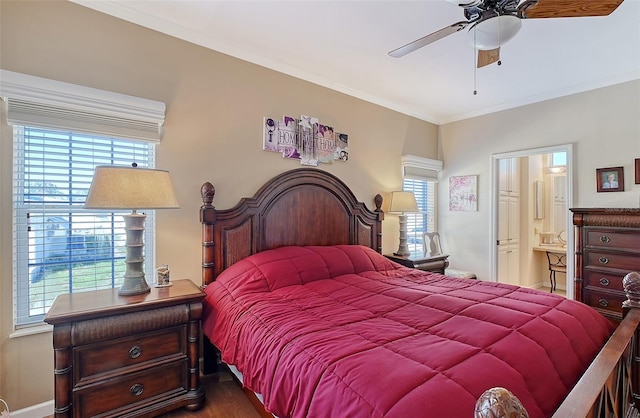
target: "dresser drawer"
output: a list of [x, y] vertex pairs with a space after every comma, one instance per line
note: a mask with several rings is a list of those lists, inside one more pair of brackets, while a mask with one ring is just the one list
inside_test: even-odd
[[583, 302], [588, 305], [592, 306], [602, 311], [605, 311], [621, 318], [622, 316], [622, 303], [627, 299], [624, 293], [602, 291], [590, 289], [583, 289]]
[[595, 288], [605, 290], [610, 290], [624, 292], [622, 282], [624, 275], [620, 274], [605, 273], [589, 270], [585, 270], [582, 278], [584, 287]]
[[130, 337], [76, 347], [73, 349], [74, 363], [74, 384], [88, 384], [95, 379], [105, 379], [105, 373], [114, 372], [126, 372], [121, 369], [160, 359], [166, 359], [172, 356], [177, 359], [186, 357], [187, 326], [183, 325]]
[[623, 232], [618, 230], [600, 229], [591, 229], [585, 228], [585, 247], [591, 247], [610, 248], [618, 250], [628, 250], [640, 252], [640, 230]]
[[172, 362], [162, 366], [112, 379], [108, 379], [96, 384], [74, 389], [73, 401], [74, 416], [81, 417], [112, 417], [121, 416], [125, 413], [125, 409], [135, 409], [140, 408], [146, 403], [151, 404], [158, 401], [163, 396], [176, 396], [187, 392], [187, 359]]
[[618, 269], [627, 272], [640, 269], [640, 255], [621, 253], [616, 253], [601, 251], [586, 250], [584, 253], [584, 267], [587, 268], [592, 267]]

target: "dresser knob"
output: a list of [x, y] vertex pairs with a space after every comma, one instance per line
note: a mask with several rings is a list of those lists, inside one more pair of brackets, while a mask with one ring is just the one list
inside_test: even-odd
[[144, 388], [142, 384], [135, 384], [131, 386], [130, 391], [131, 395], [136, 396], [142, 395]]
[[600, 237], [600, 241], [603, 243], [608, 243], [610, 242], [610, 238], [608, 236], [604, 235]]
[[608, 286], [610, 283], [610, 281], [606, 278], [600, 278], [600, 281], [599, 279], [600, 284], [604, 286]]
[[598, 304], [602, 307], [607, 307], [608, 305], [608, 301], [604, 299], [599, 299]]
[[607, 257], [600, 257], [599, 259], [600, 263], [604, 264], [608, 264], [609, 260]]
[[129, 351], [129, 356], [131, 359], [135, 359], [139, 357], [141, 355], [141, 351], [142, 351], [140, 347], [136, 345], [137, 346], [133, 346]]

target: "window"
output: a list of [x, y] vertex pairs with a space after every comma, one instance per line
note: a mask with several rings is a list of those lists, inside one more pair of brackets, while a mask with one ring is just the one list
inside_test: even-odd
[[[57, 295], [89, 290], [120, 287], [124, 271], [124, 260], [126, 255], [124, 225], [121, 212], [87, 211], [83, 207], [96, 165], [128, 165], [135, 161], [141, 167], [152, 167], [154, 160], [154, 145], [148, 142], [104, 137], [71, 132], [14, 125], [14, 243], [14, 263], [16, 298], [16, 326], [41, 321]], [[153, 213], [147, 213], [145, 242], [153, 242]], [[153, 245], [145, 246], [146, 271], [153, 271]]]
[[424, 179], [417, 179], [405, 178], [403, 181], [403, 190], [413, 192], [415, 196], [420, 213], [410, 214], [407, 215], [407, 241], [409, 249], [412, 253], [423, 253], [423, 233], [435, 231], [436, 225], [436, 192], [437, 182]]
[[[13, 296], [14, 324], [15, 328], [40, 323], [57, 295], [95, 289], [119, 287], [124, 273], [125, 239], [122, 212], [90, 211], [83, 208], [96, 165], [128, 165], [135, 161], [141, 167], [154, 168], [155, 145], [160, 139], [165, 109], [164, 103], [31, 76], [0, 69], [1, 123], [13, 126], [14, 139], [13, 170]], [[154, 270], [154, 212], [147, 214], [145, 233], [145, 253], [146, 272]]]
[[401, 158], [403, 173], [403, 190], [413, 192], [420, 212], [415, 214], [407, 214], [407, 239], [409, 250], [413, 253], [417, 253], [422, 254], [424, 250], [423, 245], [423, 234], [427, 232], [435, 232], [437, 228], [437, 176], [439, 171], [442, 167], [442, 162], [415, 156], [406, 155]]
[[566, 152], [553, 152], [552, 155], [551, 159], [552, 161], [551, 165], [554, 166], [566, 166], [566, 161], [567, 157]]

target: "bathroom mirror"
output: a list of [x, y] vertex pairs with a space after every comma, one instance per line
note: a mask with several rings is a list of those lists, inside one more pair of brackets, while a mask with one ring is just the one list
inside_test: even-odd
[[534, 219], [544, 219], [544, 181], [534, 181]]

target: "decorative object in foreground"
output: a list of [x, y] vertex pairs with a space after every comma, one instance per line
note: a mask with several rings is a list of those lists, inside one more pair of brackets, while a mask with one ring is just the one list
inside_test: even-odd
[[419, 211], [415, 197], [415, 196], [412, 192], [400, 191], [395, 191], [391, 193], [389, 209], [389, 213], [398, 213], [400, 230], [399, 231], [399, 246], [398, 251], [393, 255], [406, 256], [411, 254], [407, 244], [407, 213], [414, 213]]
[[173, 285], [170, 281], [170, 272], [168, 264], [164, 264], [160, 267], [156, 268], [156, 282], [155, 287], [167, 287]]
[[173, 186], [168, 171], [143, 168], [138, 168], [135, 163], [131, 167], [121, 166], [97, 166], [85, 203], [84, 207], [88, 209], [107, 209], [112, 210], [131, 209], [132, 213], [128, 215], [123, 215], [126, 234], [126, 268], [123, 283], [117, 294], [126, 296], [146, 293], [151, 290], [145, 279], [144, 266], [144, 226], [146, 217], [145, 213], [136, 213], [140, 209], [173, 209], [179, 207]]
[[477, 175], [470, 175], [468, 176], [451, 176], [449, 179], [449, 211], [477, 211]]
[[335, 160], [348, 161], [348, 134], [335, 132], [333, 128], [319, 123], [318, 118], [302, 115], [299, 120], [285, 115], [282, 120], [266, 117], [264, 121], [263, 150], [282, 153], [284, 158], [299, 159], [302, 165], [316, 166], [320, 163], [331, 163]]

